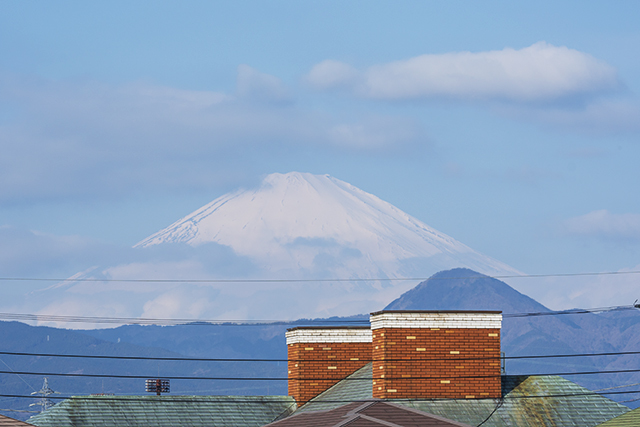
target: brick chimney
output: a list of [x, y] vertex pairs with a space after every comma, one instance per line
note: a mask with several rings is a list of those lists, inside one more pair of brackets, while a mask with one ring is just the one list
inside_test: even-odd
[[288, 351], [288, 392], [300, 406], [365, 365], [371, 361], [371, 351], [372, 333], [369, 327], [298, 327], [287, 330], [286, 339]]
[[371, 314], [373, 369], [373, 398], [501, 398], [500, 332], [502, 316], [500, 311], [379, 311]]

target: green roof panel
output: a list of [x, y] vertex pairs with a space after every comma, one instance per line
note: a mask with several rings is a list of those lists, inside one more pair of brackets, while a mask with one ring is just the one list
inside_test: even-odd
[[77, 427], [136, 426], [171, 427], [178, 425], [220, 427], [238, 426], [243, 427], [262, 426], [292, 413], [296, 405], [292, 398], [285, 396], [101, 396], [76, 396], [65, 400], [46, 411], [29, 419], [29, 423], [42, 427]]
[[640, 408], [638, 408], [601, 424], [597, 427], [635, 427], [640, 426]]
[[[612, 401], [559, 376], [503, 376], [503, 399], [389, 399], [389, 401], [463, 423], [477, 425], [484, 422], [484, 427], [508, 427], [512, 426], [533, 427], [541, 426], [552, 427], [586, 427], [595, 426], [629, 411], [629, 408]], [[371, 365], [370, 363], [301, 407], [297, 411], [315, 411], [332, 409], [354, 401], [364, 401], [372, 399]]]

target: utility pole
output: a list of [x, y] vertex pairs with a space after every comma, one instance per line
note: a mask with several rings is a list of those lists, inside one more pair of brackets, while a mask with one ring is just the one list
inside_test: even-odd
[[30, 404], [29, 406], [41, 406], [41, 412], [45, 411], [54, 405], [52, 401], [48, 399], [48, 396], [55, 394], [59, 394], [59, 393], [51, 389], [48, 384], [48, 379], [49, 378], [45, 377], [42, 389], [38, 391], [30, 393], [33, 395], [41, 395], [42, 397], [38, 402]]

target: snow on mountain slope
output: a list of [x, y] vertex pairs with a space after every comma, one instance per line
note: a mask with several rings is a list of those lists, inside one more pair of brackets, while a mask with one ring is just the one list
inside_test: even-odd
[[[139, 248], [170, 242], [182, 242], [194, 246], [212, 242], [231, 247], [238, 255], [250, 257], [268, 271], [293, 271], [297, 269], [316, 271], [322, 268], [343, 274], [332, 277], [353, 278], [391, 277], [414, 272], [407, 264], [419, 260], [427, 263], [417, 270], [421, 273], [431, 273], [443, 268], [466, 266], [488, 274], [515, 273], [511, 267], [478, 253], [452, 238], [435, 230], [386, 202], [347, 183], [326, 175], [293, 172], [286, 174], [272, 174], [266, 177], [259, 188], [227, 194], [137, 244]], [[333, 267], [327, 264], [332, 256], [336, 262]]]
[[[115, 263], [90, 269], [58, 285], [52, 286], [40, 296], [51, 303], [40, 311], [49, 314], [61, 314], [226, 320], [289, 319], [357, 314], [378, 310], [417, 284], [418, 280], [392, 280], [397, 278], [426, 277], [442, 270], [463, 266], [488, 275], [519, 274], [513, 268], [481, 254], [450, 237], [433, 229], [386, 202], [349, 184], [329, 176], [294, 172], [268, 175], [257, 189], [238, 191], [225, 195], [142, 241]], [[271, 279], [271, 282], [256, 282], [255, 279]], [[164, 282], [148, 282], [161, 278]]]

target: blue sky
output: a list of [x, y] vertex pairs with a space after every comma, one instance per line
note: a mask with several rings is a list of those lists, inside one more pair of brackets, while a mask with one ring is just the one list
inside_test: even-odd
[[229, 190], [254, 185], [265, 173], [297, 171], [329, 174], [380, 197], [444, 233], [523, 272], [537, 274], [640, 269], [640, 200], [638, 196], [640, 147], [640, 3], [632, 1], [606, 2], [369, 2], [246, 2], [137, 2], [7, 1], [0, 3], [0, 261], [4, 275], [55, 277], [68, 275], [146, 237]]

